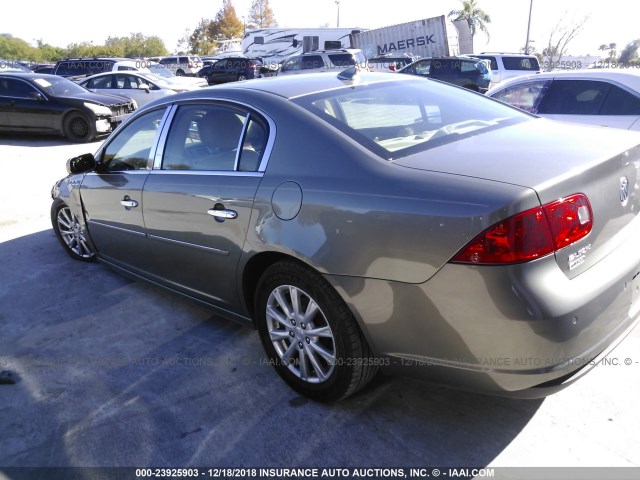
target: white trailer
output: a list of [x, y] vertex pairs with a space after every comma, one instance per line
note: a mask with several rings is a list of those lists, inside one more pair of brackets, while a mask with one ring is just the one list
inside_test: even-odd
[[263, 62], [271, 67], [275, 67], [289, 56], [316, 50], [346, 48], [350, 48], [350, 34], [360, 31], [353, 28], [261, 28], [247, 31], [242, 42], [242, 53], [249, 58], [261, 58]]
[[458, 39], [458, 30], [454, 24], [443, 16], [430, 18], [369, 30], [355, 32], [350, 35], [351, 47], [361, 49], [368, 58], [378, 55], [411, 53], [416, 56], [425, 57], [454, 56], [460, 54]]

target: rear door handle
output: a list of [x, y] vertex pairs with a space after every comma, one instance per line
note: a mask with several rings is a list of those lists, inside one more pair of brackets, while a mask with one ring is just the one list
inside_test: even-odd
[[217, 219], [225, 220], [228, 219], [233, 219], [237, 218], [237, 212], [233, 210], [223, 209], [218, 209], [212, 208], [207, 211], [207, 213]]

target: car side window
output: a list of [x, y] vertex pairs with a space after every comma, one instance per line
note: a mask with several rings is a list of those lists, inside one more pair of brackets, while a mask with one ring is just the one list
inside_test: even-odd
[[95, 78], [90, 80], [86, 83], [85, 88], [90, 89], [108, 89], [112, 88], [112, 75], [107, 75], [101, 77]]
[[628, 92], [617, 86], [612, 85], [605, 99], [600, 112], [601, 115], [640, 115], [640, 98]]
[[6, 97], [32, 99], [33, 97], [38, 91], [26, 82], [18, 79], [9, 78], [0, 79], [0, 96]]
[[301, 62], [301, 69], [315, 69], [324, 67], [324, 63], [322, 57], [314, 55], [310, 55], [308, 56], [302, 57]]
[[158, 109], [145, 114], [135, 120], [115, 136], [106, 147], [102, 158], [101, 173], [106, 173], [118, 171], [143, 170], [147, 169], [150, 152], [155, 140], [165, 109]]
[[588, 115], [597, 115], [605, 97], [610, 87], [608, 83], [599, 81], [585, 80], [553, 80], [538, 109], [538, 113], [545, 114]]
[[548, 81], [533, 81], [512, 86], [504, 89], [491, 96], [496, 99], [514, 106], [530, 113], [536, 113], [540, 101], [545, 91], [545, 87], [551, 82]]
[[250, 118], [246, 111], [218, 105], [186, 105], [179, 108], [171, 125], [163, 155], [162, 169], [167, 170], [236, 171], [256, 171], [267, 141], [267, 127], [259, 118]]
[[430, 59], [425, 61], [421, 61], [416, 63], [414, 68], [415, 70], [415, 74], [418, 75], [428, 76], [430, 74], [431, 70], [431, 63]]
[[117, 89], [137, 89], [139, 85], [138, 84], [138, 78], [135, 76], [127, 74], [117, 74], [116, 79]]

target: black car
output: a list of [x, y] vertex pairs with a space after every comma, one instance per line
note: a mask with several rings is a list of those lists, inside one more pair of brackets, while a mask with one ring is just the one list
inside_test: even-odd
[[115, 63], [128, 60], [124, 58], [102, 57], [95, 57], [93, 58], [82, 58], [66, 59], [58, 61], [54, 66], [51, 73], [57, 75], [73, 79], [80, 79], [100, 73], [111, 71]]
[[411, 74], [435, 79], [463, 87], [477, 92], [486, 93], [492, 80], [492, 73], [486, 60], [470, 57], [436, 57], [421, 59], [399, 70], [399, 73]]
[[379, 71], [384, 72], [393, 71], [397, 71], [419, 59], [419, 57], [408, 53], [404, 53], [400, 54], [385, 54], [377, 55], [371, 58], [369, 58], [367, 62], [371, 71]]
[[209, 84], [216, 84], [258, 78], [262, 76], [261, 72], [262, 64], [259, 60], [242, 57], [229, 57], [218, 60], [215, 64], [202, 68], [196, 75], [202, 78], [206, 78]]
[[76, 142], [86, 142], [94, 140], [97, 136], [110, 133], [127, 115], [135, 110], [136, 104], [126, 97], [115, 95], [105, 95], [93, 93], [65, 78], [53, 75], [30, 73], [5, 72], [0, 74], [0, 131], [44, 133], [62, 135]]

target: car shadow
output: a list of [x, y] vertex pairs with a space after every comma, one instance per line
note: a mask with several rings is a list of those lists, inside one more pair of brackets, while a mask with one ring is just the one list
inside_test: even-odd
[[266, 360], [256, 331], [220, 318], [212, 311], [147, 284], [120, 276], [99, 263], [75, 262], [63, 252], [51, 229], [0, 243], [0, 327], [0, 369], [14, 371], [19, 381], [14, 385], [0, 385], [0, 463], [3, 467], [48, 466], [107, 466], [332, 467], [486, 466], [514, 440], [535, 414], [543, 401], [511, 400], [455, 391], [412, 379], [380, 377], [356, 397], [332, 404], [317, 403], [295, 393], [283, 383]]

